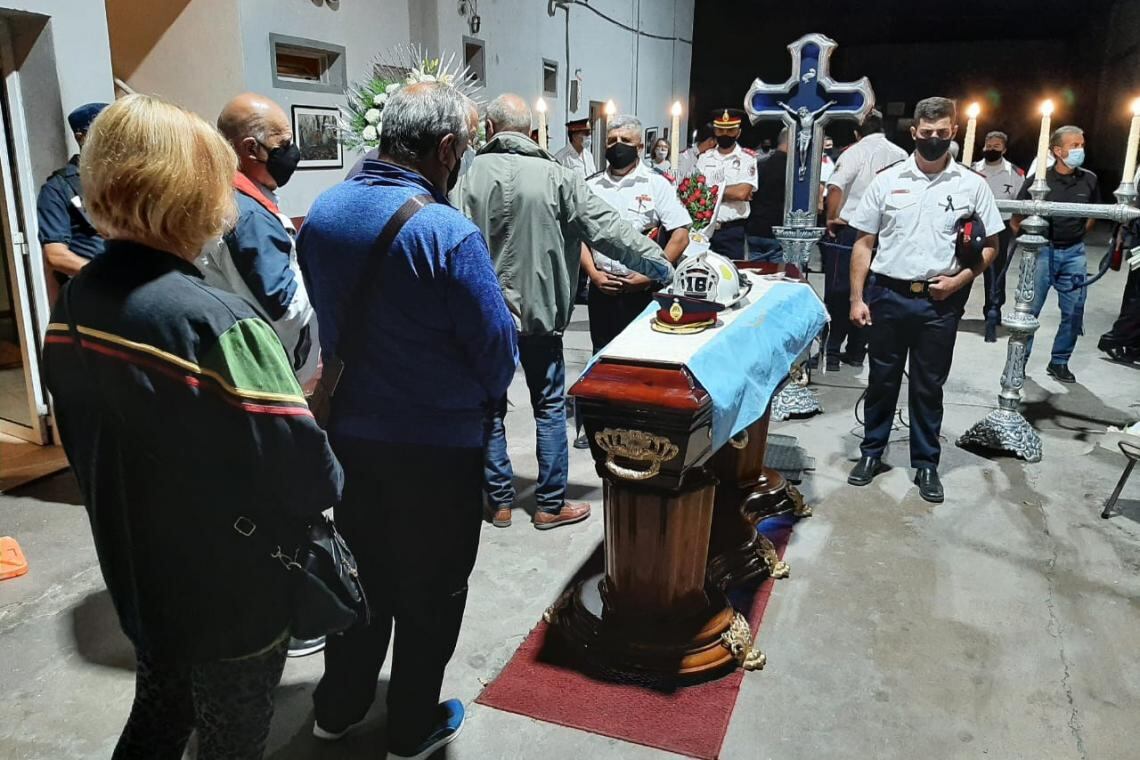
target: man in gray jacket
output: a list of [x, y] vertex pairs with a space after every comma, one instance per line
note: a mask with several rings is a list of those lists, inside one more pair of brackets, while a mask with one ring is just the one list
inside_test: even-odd
[[[637, 233], [619, 214], [587, 188], [584, 180], [527, 137], [531, 122], [531, 111], [519, 95], [503, 94], [490, 103], [486, 112], [487, 141], [451, 194], [454, 204], [472, 219], [486, 237], [505, 298], [519, 326], [519, 353], [536, 419], [539, 474], [536, 490], [535, 528], [548, 529], [585, 520], [590, 515], [590, 504], [565, 502], [568, 467], [568, 447], [565, 418], [565, 371], [562, 337], [572, 314], [582, 243], [653, 279], [668, 283], [674, 270], [656, 244]], [[495, 512], [493, 523], [499, 527], [509, 527], [514, 498], [513, 473], [507, 450], [504, 425], [505, 397], [496, 411], [486, 455], [486, 490]]]

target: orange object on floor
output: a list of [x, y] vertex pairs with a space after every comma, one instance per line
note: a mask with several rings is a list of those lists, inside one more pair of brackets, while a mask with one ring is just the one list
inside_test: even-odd
[[0, 538], [0, 580], [18, 577], [28, 572], [28, 563], [17, 541], [13, 537], [5, 536]]

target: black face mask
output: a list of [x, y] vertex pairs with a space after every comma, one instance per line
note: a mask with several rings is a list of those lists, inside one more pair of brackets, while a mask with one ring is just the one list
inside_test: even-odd
[[459, 176], [462, 163], [462, 153], [456, 159], [455, 165], [449, 173], [447, 181], [447, 191], [449, 194], [457, 183]]
[[945, 156], [949, 150], [951, 138], [929, 137], [931, 138], [916, 138], [915, 141], [917, 151], [924, 160], [932, 162], [937, 161]]
[[737, 138], [727, 135], [716, 135], [716, 141], [719, 148], [724, 149], [731, 148], [737, 142]]
[[1005, 153], [1003, 151], [995, 150], [986, 150], [982, 153], [984, 160], [988, 163], [995, 163], [999, 161]]
[[624, 143], [617, 142], [607, 148], [605, 155], [606, 160], [613, 169], [620, 171], [627, 168], [638, 160], [639, 150], [635, 146]]
[[267, 157], [264, 162], [267, 171], [280, 188], [288, 183], [296, 169], [301, 157], [299, 148], [295, 143], [291, 143], [287, 146], [279, 146], [271, 149], [259, 142], [258, 144], [267, 151]]

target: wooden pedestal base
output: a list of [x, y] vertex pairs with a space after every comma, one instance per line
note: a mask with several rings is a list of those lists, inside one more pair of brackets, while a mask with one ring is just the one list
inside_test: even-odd
[[715, 479], [708, 473], [697, 469], [679, 491], [652, 489], [608, 477], [604, 481], [605, 525], [605, 575], [592, 577], [569, 589], [547, 615], [557, 632], [591, 668], [611, 677], [668, 682], [714, 676], [739, 666], [761, 668], [764, 656], [754, 651], [747, 624], [732, 608], [723, 591], [706, 583], [709, 538], [714, 512]]
[[[737, 615], [721, 592], [710, 589], [708, 608], [684, 620], [671, 620], [667, 626], [659, 626], [647, 621], [638, 622], [607, 611], [604, 596], [605, 580], [600, 574], [586, 579], [570, 589], [551, 612], [550, 617], [562, 637], [591, 667], [612, 678], [635, 680], [644, 679], [656, 682], [692, 679], [714, 676], [744, 664], [734, 646], [733, 633]], [[750, 654], [752, 650], [750, 634], [744, 644]], [[758, 652], [752, 657], [763, 657]]]

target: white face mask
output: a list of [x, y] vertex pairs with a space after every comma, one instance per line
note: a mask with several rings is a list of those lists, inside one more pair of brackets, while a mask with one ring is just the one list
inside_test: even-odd
[[592, 148], [592, 141], [590, 137], [586, 137], [583, 141], [583, 151], [590, 151]]
[[663, 161], [668, 157], [668, 150], [664, 149], [658, 149], [654, 152], [657, 159]]

